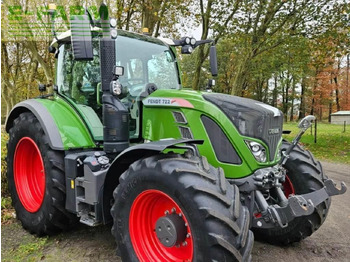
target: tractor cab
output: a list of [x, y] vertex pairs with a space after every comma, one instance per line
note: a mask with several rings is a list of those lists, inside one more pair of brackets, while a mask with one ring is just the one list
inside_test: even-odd
[[[178, 67], [174, 50], [161, 40], [155, 39], [144, 35], [117, 30], [117, 38], [109, 40], [115, 42], [114, 46], [110, 53], [113, 57], [114, 65], [122, 69], [123, 74], [117, 76], [117, 81], [120, 86], [121, 92], [117, 97], [128, 112], [129, 116], [129, 138], [135, 140], [139, 140], [141, 135], [140, 132], [141, 100], [157, 89], [179, 89], [181, 85], [178, 71]], [[91, 29], [92, 35], [91, 39], [92, 57], [85, 59], [76, 59], [74, 52], [74, 44], [71, 32], [69, 31], [62, 34], [50, 45], [55, 48], [57, 60], [56, 70], [56, 84], [58, 93], [61, 97], [69, 102], [82, 116], [87, 123], [96, 140], [103, 140], [103, 126], [102, 101], [103, 91], [101, 78], [106, 72], [103, 63], [101, 68], [101, 52], [106, 52], [106, 49], [101, 49], [100, 41], [102, 37], [101, 29], [96, 27]], [[112, 79], [112, 69], [109, 73]]]

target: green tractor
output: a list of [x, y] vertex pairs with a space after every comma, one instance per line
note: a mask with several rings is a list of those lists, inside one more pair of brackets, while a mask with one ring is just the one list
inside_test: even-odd
[[[309, 236], [322, 225], [328, 213], [331, 195], [343, 194], [347, 190], [343, 182], [340, 190], [324, 175], [321, 165], [312, 155], [297, 144], [301, 136], [311, 124], [313, 117], [309, 116], [301, 121], [299, 134], [292, 143], [282, 140], [283, 115], [278, 109], [254, 100], [209, 92], [200, 92], [181, 89], [181, 77], [175, 47], [180, 46], [183, 53], [189, 53], [200, 44], [211, 44], [210, 60], [212, 75], [217, 74], [215, 45], [209, 40], [199, 41], [186, 37], [179, 40], [159, 39], [116, 29], [116, 21], [108, 18], [105, 5], [100, 7], [101, 20], [95, 22], [88, 13], [71, 17], [71, 30], [56, 36], [49, 49], [56, 57], [56, 77], [52, 94], [24, 101], [15, 106], [8, 117], [5, 130], [9, 133], [7, 164], [9, 187], [17, 217], [27, 231], [39, 235], [50, 235], [74, 227], [78, 221], [90, 226], [113, 223], [112, 231], [123, 261], [250, 261], [254, 237], [275, 244], [289, 244]], [[40, 90], [45, 91], [45, 85], [39, 85]]]

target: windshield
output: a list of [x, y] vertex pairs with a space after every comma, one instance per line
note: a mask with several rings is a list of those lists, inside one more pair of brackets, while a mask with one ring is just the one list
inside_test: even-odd
[[124, 67], [124, 75], [119, 78], [122, 85], [128, 89], [130, 95], [135, 97], [140, 95], [144, 91], [147, 84], [153, 84], [159, 89], [179, 89], [180, 87], [176, 63], [174, 55], [167, 46], [161, 44], [123, 36], [120, 34], [116, 40], [116, 65]]

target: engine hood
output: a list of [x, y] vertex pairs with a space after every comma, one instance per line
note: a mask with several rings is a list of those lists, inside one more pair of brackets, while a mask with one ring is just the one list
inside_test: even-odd
[[266, 104], [250, 99], [235, 96], [213, 93], [203, 94], [204, 99], [212, 103], [225, 113], [241, 135], [262, 140], [264, 142], [268, 145], [269, 157], [271, 162], [274, 158], [276, 153], [277, 147], [282, 135], [283, 115], [281, 111], [276, 108]]

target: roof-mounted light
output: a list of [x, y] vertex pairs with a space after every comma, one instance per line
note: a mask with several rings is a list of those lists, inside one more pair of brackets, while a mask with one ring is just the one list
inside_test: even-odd
[[193, 47], [190, 45], [184, 45], [186, 46], [182, 46], [181, 51], [182, 54], [191, 54], [193, 51]]
[[202, 44], [211, 43], [213, 43], [213, 40], [201, 40], [197, 41], [195, 38], [191, 37], [183, 37], [179, 40], [177, 40], [173, 39], [173, 44], [170, 45], [176, 46], [180, 46], [182, 47], [181, 49], [183, 54], [191, 54], [196, 47]]
[[111, 18], [110, 21], [110, 25], [113, 29], [114, 28], [117, 26], [117, 20], [115, 18]]
[[196, 39], [195, 38], [191, 38], [190, 40], [190, 44], [193, 46], [195, 46], [196, 42]]
[[50, 14], [55, 12], [56, 10], [56, 4], [52, 3], [48, 5], [48, 10]]

